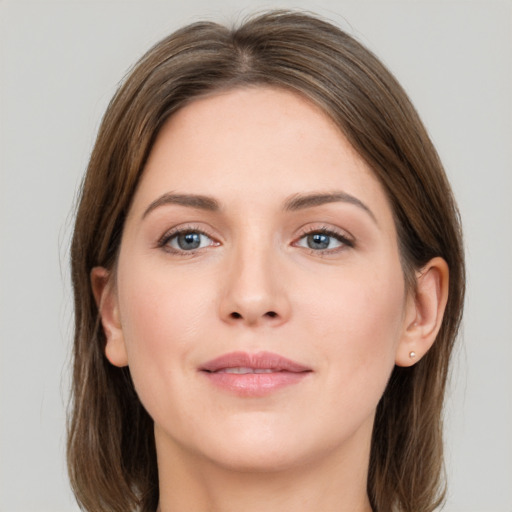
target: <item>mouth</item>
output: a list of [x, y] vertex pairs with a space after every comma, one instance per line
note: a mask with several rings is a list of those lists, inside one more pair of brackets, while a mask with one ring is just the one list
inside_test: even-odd
[[270, 368], [261, 368], [237, 367], [229, 368], [223, 368], [216, 371], [217, 373], [240, 374], [254, 374], [273, 373], [277, 371]]
[[242, 352], [233, 352], [219, 357], [208, 362], [201, 366], [199, 370], [208, 380], [212, 384], [222, 390], [239, 396], [252, 397], [265, 396], [278, 390], [301, 382], [313, 371], [311, 368], [274, 353], [266, 352], [261, 352], [254, 354], [250, 354]]

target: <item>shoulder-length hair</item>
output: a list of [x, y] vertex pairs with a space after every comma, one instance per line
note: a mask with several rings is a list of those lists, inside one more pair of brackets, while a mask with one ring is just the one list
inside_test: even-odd
[[114, 268], [126, 216], [150, 151], [161, 127], [172, 114], [197, 97], [232, 88], [263, 85], [287, 89], [299, 93], [319, 106], [336, 124], [381, 182], [392, 206], [406, 285], [413, 292], [416, 272], [435, 256], [444, 257], [450, 269], [449, 295], [442, 326], [432, 349], [411, 368], [395, 367], [377, 410], [373, 432], [367, 489], [374, 512], [430, 512], [444, 500], [442, 425], [442, 409], [450, 356], [461, 318], [464, 292], [464, 264], [459, 215], [442, 165], [428, 135], [408, 97], [394, 77], [370, 51], [340, 29], [316, 17], [298, 12], [270, 11], [232, 29], [208, 21], [184, 27], [157, 44], [134, 67], [115, 94], [102, 121], [82, 187], [71, 250], [71, 261], [75, 303], [74, 371], [68, 431], [68, 465], [71, 482], [78, 502], [87, 511], [153, 511], [157, 508], [159, 490], [153, 424], [134, 391], [128, 368], [113, 367], [104, 356], [105, 339], [89, 281], [92, 267]]

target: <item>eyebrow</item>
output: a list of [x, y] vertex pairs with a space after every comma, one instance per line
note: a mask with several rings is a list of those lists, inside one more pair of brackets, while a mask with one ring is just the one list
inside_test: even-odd
[[[342, 191], [326, 193], [296, 194], [285, 201], [283, 210], [288, 211], [296, 211], [338, 202], [348, 203], [357, 206], [363, 210], [378, 224], [376, 217], [369, 207], [356, 197]], [[212, 197], [203, 195], [170, 193], [165, 193], [150, 204], [144, 212], [142, 216], [143, 219], [151, 212], [157, 208], [166, 205], [177, 205], [209, 211], [216, 212], [220, 210], [220, 206], [218, 201]]]
[[152, 211], [161, 206], [166, 205], [172, 205], [172, 204], [194, 208], [209, 211], [216, 211], [220, 210], [219, 203], [213, 198], [208, 196], [191, 194], [186, 194], [166, 193], [158, 198], [149, 205], [142, 216], [143, 219]]
[[356, 206], [367, 212], [374, 222], [378, 224], [376, 217], [372, 211], [367, 205], [357, 198], [349, 194], [342, 191], [334, 191], [336, 192], [324, 193], [302, 194], [296, 194], [286, 201], [284, 209], [287, 211], [296, 211], [323, 205], [326, 204], [339, 202], [348, 203]]

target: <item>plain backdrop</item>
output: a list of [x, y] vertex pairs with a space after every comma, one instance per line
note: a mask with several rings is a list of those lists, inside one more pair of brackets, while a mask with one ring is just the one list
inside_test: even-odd
[[69, 382], [69, 364], [72, 333], [72, 298], [69, 284], [68, 251], [74, 200], [103, 112], [118, 83], [135, 60], [156, 41], [183, 24], [205, 18], [229, 22], [267, 7], [298, 7], [323, 14], [373, 49], [399, 78], [418, 109], [442, 157], [463, 215], [468, 265], [468, 289], [463, 333], [456, 355], [446, 412], [447, 460], [449, 491], [447, 512], [512, 512], [512, 337], [510, 325], [512, 314], [512, 1], [363, 1], [318, 0], [287, 2], [189, 0], [185, 1], [33, 1], [13, 0], [0, 3], [0, 512], [53, 512], [76, 511], [65, 473], [65, 414]]

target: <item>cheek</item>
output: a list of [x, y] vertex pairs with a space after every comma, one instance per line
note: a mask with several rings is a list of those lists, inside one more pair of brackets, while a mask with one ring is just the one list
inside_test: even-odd
[[389, 337], [396, 338], [400, 331], [404, 310], [404, 281], [401, 269], [388, 265], [377, 266], [373, 265], [360, 268], [352, 268], [328, 279], [323, 279], [321, 287], [310, 286], [309, 290], [314, 290], [314, 295], [310, 295], [307, 307], [311, 312], [311, 316], [322, 326], [329, 338], [337, 332], [347, 341], [356, 338], [365, 346], [372, 346], [377, 349], [380, 341], [385, 345]]
[[329, 368], [329, 385], [344, 390], [337, 397], [358, 397], [367, 396], [371, 407], [375, 406], [383, 392], [395, 363], [395, 355], [402, 332], [404, 300], [404, 283], [401, 267], [386, 266], [386, 272], [382, 267], [374, 265], [372, 271], [366, 266], [363, 272], [351, 271], [335, 280], [325, 281], [322, 290], [318, 290], [302, 307], [310, 312], [310, 337], [315, 345], [315, 350], [324, 353], [326, 363]]
[[[122, 329], [128, 356], [130, 370], [139, 396], [148, 409], [152, 409], [151, 404], [160, 395], [163, 388], [169, 391], [179, 388], [179, 380], [188, 369], [183, 363], [191, 360], [190, 355], [194, 349], [194, 340], [203, 339], [209, 328], [205, 324], [206, 312], [212, 305], [211, 290], [200, 285], [201, 279], [191, 281], [178, 271], [171, 271], [167, 268], [157, 269], [148, 265], [139, 265], [131, 259], [119, 271], [120, 279], [118, 283]], [[127, 268], [131, 268], [132, 272], [122, 272]]]
[[[177, 269], [167, 269], [158, 270], [135, 263], [131, 266], [138, 272], [124, 273], [125, 278], [119, 284], [120, 305], [123, 329], [129, 349], [146, 348], [154, 352], [179, 347], [181, 337], [185, 340], [192, 337], [202, 329], [201, 323], [205, 311], [212, 302], [211, 292], [201, 282], [208, 283], [198, 275], [194, 281]], [[169, 343], [172, 338], [173, 343]]]

